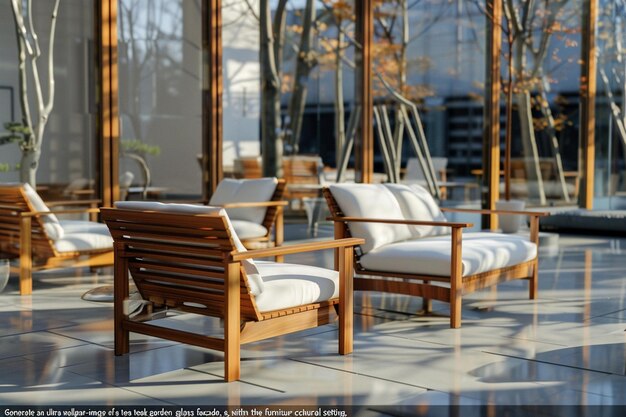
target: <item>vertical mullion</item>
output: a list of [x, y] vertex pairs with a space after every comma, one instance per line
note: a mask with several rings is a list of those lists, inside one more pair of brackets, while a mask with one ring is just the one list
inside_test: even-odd
[[221, 0], [203, 0], [202, 5], [202, 40], [204, 61], [202, 106], [203, 122], [203, 154], [202, 159], [203, 197], [206, 202], [215, 190], [223, 175], [223, 165], [222, 161], [223, 145], [222, 111], [222, 41]]
[[113, 202], [119, 197], [118, 174], [118, 148], [119, 132], [118, 99], [117, 43], [117, 0], [95, 0], [95, 5], [97, 17], [95, 30], [98, 39], [97, 52], [97, 57], [99, 72], [98, 83], [99, 99], [98, 124], [99, 128], [97, 134], [99, 145], [98, 165], [99, 183], [99, 191], [103, 206], [112, 206]]
[[[487, 13], [486, 22], [487, 26], [486, 77], [485, 103], [483, 117], [483, 176], [482, 181], [485, 191], [482, 195], [482, 207], [491, 210], [495, 209], [495, 203], [499, 196], [500, 160], [500, 91], [501, 65], [500, 60], [502, 37], [502, 2], [498, 0], [487, 0]], [[497, 229], [497, 215], [488, 214], [482, 216], [482, 228]]]
[[582, 33], [580, 101], [580, 154], [581, 188], [579, 198], [579, 205], [587, 209], [593, 209], [595, 156], [595, 110], [597, 57], [596, 56], [596, 33], [598, 6], [598, 0], [583, 0]]
[[356, 105], [361, 107], [360, 118], [358, 125], [355, 143], [355, 156], [356, 182], [371, 183], [373, 178], [373, 161], [374, 151], [372, 74], [373, 13], [373, 1], [369, 0], [355, 1], [357, 56], [357, 63], [355, 89]]

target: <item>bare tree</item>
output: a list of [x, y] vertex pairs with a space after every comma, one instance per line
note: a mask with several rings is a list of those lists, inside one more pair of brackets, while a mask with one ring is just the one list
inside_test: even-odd
[[[42, 54], [38, 34], [34, 24], [33, 0], [11, 0], [12, 12], [14, 20], [18, 49], [19, 75], [19, 93], [22, 116], [22, 128], [19, 143], [22, 153], [20, 165], [20, 181], [29, 183], [34, 187], [36, 183], [36, 174], [39, 164], [46, 125], [53, 107], [55, 90], [54, 73], [54, 44], [58, 11], [60, 0], [54, 2], [50, 15], [50, 25], [48, 29], [48, 38], [47, 59], [45, 63], [48, 72], [45, 77], [40, 73], [41, 65], [39, 59]], [[33, 92], [28, 88], [31, 81], [33, 85]], [[47, 88], [47, 97], [44, 96], [44, 88]]]

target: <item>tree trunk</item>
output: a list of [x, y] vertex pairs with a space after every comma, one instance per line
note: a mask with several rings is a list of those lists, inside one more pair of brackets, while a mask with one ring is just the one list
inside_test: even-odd
[[[534, 129], [532, 115], [532, 109], [530, 93], [527, 89], [516, 94], [516, 100], [518, 107], [518, 113], [520, 121], [522, 145], [526, 170], [526, 179], [528, 187], [528, 197], [538, 199], [541, 205], [546, 205], [546, 200], [541, 173], [539, 160], [539, 156]], [[524, 76], [526, 48], [522, 36], [517, 36], [515, 43], [515, 69], [518, 79], [524, 81]], [[536, 187], [531, 185], [536, 184]]]
[[20, 181], [29, 184], [34, 188], [36, 187], [36, 174], [39, 164], [41, 154], [41, 150], [31, 149], [23, 150], [20, 163]]
[[303, 17], [302, 32], [300, 46], [297, 56], [293, 90], [289, 106], [289, 117], [288, 142], [291, 146], [293, 154], [298, 154], [304, 113], [308, 88], [308, 81], [310, 73], [315, 64], [315, 60], [312, 56], [313, 33], [313, 24], [315, 20], [316, 13], [316, 9], [314, 0], [307, 0]]
[[274, 33], [272, 29], [270, 4], [270, 0], [260, 0], [260, 32], [261, 92], [261, 128], [263, 171], [263, 176], [273, 176], [282, 177], [282, 155], [283, 149], [282, 136], [280, 132], [280, 81], [276, 66], [274, 43]]
[[542, 87], [540, 92], [541, 96], [541, 108], [543, 116], [548, 122], [548, 134], [550, 138], [550, 143], [555, 163], [557, 178], [560, 184], [560, 188], [564, 199], [566, 202], [570, 202], [569, 193], [567, 189], [559, 144], [556, 134], [555, 121], [549, 104], [547, 95], [545, 90]]

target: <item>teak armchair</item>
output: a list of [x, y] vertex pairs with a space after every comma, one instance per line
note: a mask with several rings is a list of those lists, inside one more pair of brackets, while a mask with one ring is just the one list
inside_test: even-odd
[[[129, 332], [135, 332], [225, 352], [225, 381], [237, 380], [240, 376], [240, 345], [329, 323], [335, 308], [339, 316], [339, 354], [349, 354], [352, 350], [352, 268], [353, 246], [362, 243], [361, 239], [344, 239], [246, 251], [236, 235], [224, 210], [217, 207], [141, 202], [120, 202], [114, 209], [102, 208], [102, 215], [115, 241], [114, 305], [115, 355], [129, 353]], [[151, 315], [147, 314], [131, 319], [125, 310], [129, 294], [129, 281], [131, 275], [143, 299], [148, 303], [148, 312], [170, 308], [206, 316], [218, 317], [224, 321], [224, 337], [214, 337], [150, 324]], [[334, 248], [337, 260], [334, 271], [317, 267], [269, 262], [253, 262], [254, 258], [267, 257]]]
[[[335, 223], [335, 238], [357, 237], [366, 239], [366, 244], [356, 249], [354, 289], [395, 293], [423, 297], [426, 312], [431, 309], [430, 300], [437, 300], [450, 303], [450, 327], [455, 328], [461, 327], [461, 302], [464, 295], [511, 279], [529, 279], [529, 298], [534, 299], [537, 294], [538, 266], [538, 230], [539, 218], [547, 213], [524, 211], [498, 211], [497, 214], [513, 214], [530, 216], [530, 240], [519, 236], [496, 233], [475, 232], [463, 233], [463, 229], [473, 226], [469, 223], [447, 222], [430, 193], [418, 185], [409, 186], [397, 184], [337, 184], [323, 190]], [[489, 214], [489, 210], [461, 210], [443, 209], [447, 211], [460, 211]]]
[[229, 214], [229, 218], [240, 240], [246, 248], [252, 249], [264, 246], [281, 246], [284, 240], [284, 219], [283, 208], [289, 203], [282, 200], [285, 193], [285, 180], [273, 178], [260, 178], [258, 179], [225, 179], [220, 182], [215, 192], [209, 201], [209, 205], [225, 208]]
[[32, 275], [33, 271], [63, 267], [97, 267], [113, 265], [113, 243], [106, 226], [96, 222], [76, 220], [58, 220], [55, 214], [98, 213], [98, 208], [80, 209], [50, 210], [31, 186], [27, 184], [1, 184], [0, 189], [0, 252], [19, 259], [19, 286], [21, 295], [28, 295], [32, 293]]

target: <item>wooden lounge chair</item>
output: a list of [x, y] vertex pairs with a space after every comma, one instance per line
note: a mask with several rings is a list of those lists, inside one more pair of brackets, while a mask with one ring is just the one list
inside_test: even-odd
[[282, 200], [285, 192], [285, 180], [273, 178], [261, 178], [259, 179], [225, 179], [221, 181], [208, 204], [212, 206], [219, 206], [226, 209], [232, 224], [239, 238], [246, 248], [253, 249], [268, 246], [281, 246], [284, 239], [284, 224], [283, 209], [288, 203]]
[[113, 244], [106, 225], [94, 222], [77, 220], [59, 220], [55, 214], [98, 213], [98, 208], [82, 209], [50, 210], [31, 186], [27, 184], [2, 184], [0, 188], [0, 252], [11, 257], [19, 258], [20, 295], [28, 295], [32, 293], [32, 271], [64, 267], [96, 267], [113, 265]]
[[287, 184], [286, 195], [286, 199], [290, 201], [298, 200], [298, 209], [304, 209], [303, 198], [314, 198], [321, 197], [321, 193], [323, 177], [323, 163], [321, 157], [316, 155], [296, 155], [292, 156], [285, 156], [282, 163], [283, 169], [283, 175]]
[[[129, 332], [135, 332], [221, 351], [225, 354], [225, 381], [237, 380], [240, 375], [240, 345], [329, 323], [335, 307], [339, 316], [339, 354], [349, 354], [352, 350], [352, 260], [353, 246], [364, 242], [360, 239], [343, 239], [247, 251], [238, 239], [224, 210], [217, 207], [147, 202], [120, 202], [114, 209], [102, 208], [102, 215], [115, 241], [114, 306], [115, 340], [115, 355], [129, 353]], [[131, 276], [144, 300], [149, 303], [148, 311], [166, 308], [224, 319], [224, 337], [215, 337], [153, 325], [148, 320], [153, 316], [130, 318], [124, 308], [129, 296], [129, 280]], [[337, 253], [336, 271], [316, 267], [269, 262], [254, 262], [253, 258], [276, 256], [324, 249], [335, 249]]]
[[430, 310], [430, 299], [451, 303], [450, 326], [457, 329], [461, 324], [461, 303], [463, 295], [512, 279], [529, 279], [529, 298], [534, 299], [537, 293], [538, 259], [538, 218], [547, 214], [536, 212], [498, 211], [499, 214], [513, 214], [530, 216], [530, 241], [520, 236], [497, 233], [475, 232], [463, 233], [463, 229], [473, 225], [467, 223], [447, 222], [441, 211], [459, 211], [488, 214], [490, 210], [450, 209], [440, 209], [428, 191], [418, 185], [384, 184], [337, 184], [323, 190], [335, 223], [335, 238], [356, 237], [365, 239], [367, 243], [356, 250], [355, 271], [359, 276], [354, 279], [354, 290], [379, 291], [424, 297], [426, 311]]

